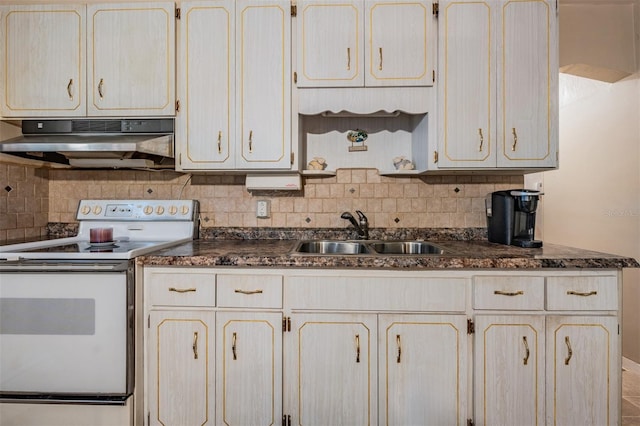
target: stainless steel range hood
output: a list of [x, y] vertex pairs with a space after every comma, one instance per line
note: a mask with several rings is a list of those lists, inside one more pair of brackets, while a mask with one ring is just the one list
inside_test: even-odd
[[173, 143], [174, 121], [171, 117], [161, 119], [72, 119], [50, 120], [23, 120], [22, 125], [22, 136], [0, 142], [0, 153], [8, 154], [28, 159], [48, 162], [82, 168], [150, 168], [155, 169], [174, 168], [174, 150]]

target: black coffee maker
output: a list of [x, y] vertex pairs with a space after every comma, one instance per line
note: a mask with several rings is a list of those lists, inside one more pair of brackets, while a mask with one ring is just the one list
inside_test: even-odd
[[498, 191], [488, 194], [485, 201], [487, 219], [488, 239], [491, 242], [530, 248], [542, 247], [542, 241], [534, 240], [536, 211], [539, 199], [542, 193], [538, 191], [523, 189], [514, 189], [510, 190]]

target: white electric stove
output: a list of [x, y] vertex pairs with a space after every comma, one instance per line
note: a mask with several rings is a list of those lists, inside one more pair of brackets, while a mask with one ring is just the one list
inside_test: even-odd
[[[63, 424], [130, 424], [124, 418], [132, 418], [132, 398], [134, 387], [135, 281], [134, 260], [137, 256], [197, 238], [199, 210], [198, 202], [193, 200], [81, 200], [76, 215], [79, 225], [78, 236], [0, 246], [0, 409], [3, 420], [11, 424], [44, 424], [53, 416], [64, 416]], [[111, 241], [91, 242], [91, 229], [110, 229]]]

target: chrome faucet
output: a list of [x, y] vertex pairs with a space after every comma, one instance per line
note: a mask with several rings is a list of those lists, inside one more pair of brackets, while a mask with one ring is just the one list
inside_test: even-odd
[[343, 212], [341, 216], [342, 220], [343, 219], [349, 220], [354, 227], [355, 227], [358, 234], [359, 239], [369, 240], [369, 226], [367, 217], [360, 210], [356, 210], [359, 220], [356, 220], [354, 216], [349, 212]]

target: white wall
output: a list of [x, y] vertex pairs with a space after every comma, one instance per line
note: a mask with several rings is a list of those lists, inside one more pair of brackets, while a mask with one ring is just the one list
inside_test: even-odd
[[[534, 182], [542, 180], [545, 194], [540, 213], [540, 237], [547, 243], [554, 243], [628, 256], [640, 259], [640, 77], [636, 74], [619, 82], [612, 84], [561, 74], [560, 79], [560, 170], [525, 177], [525, 185], [529, 187]], [[624, 272], [623, 307], [623, 355], [640, 363], [640, 271], [627, 268]]]

